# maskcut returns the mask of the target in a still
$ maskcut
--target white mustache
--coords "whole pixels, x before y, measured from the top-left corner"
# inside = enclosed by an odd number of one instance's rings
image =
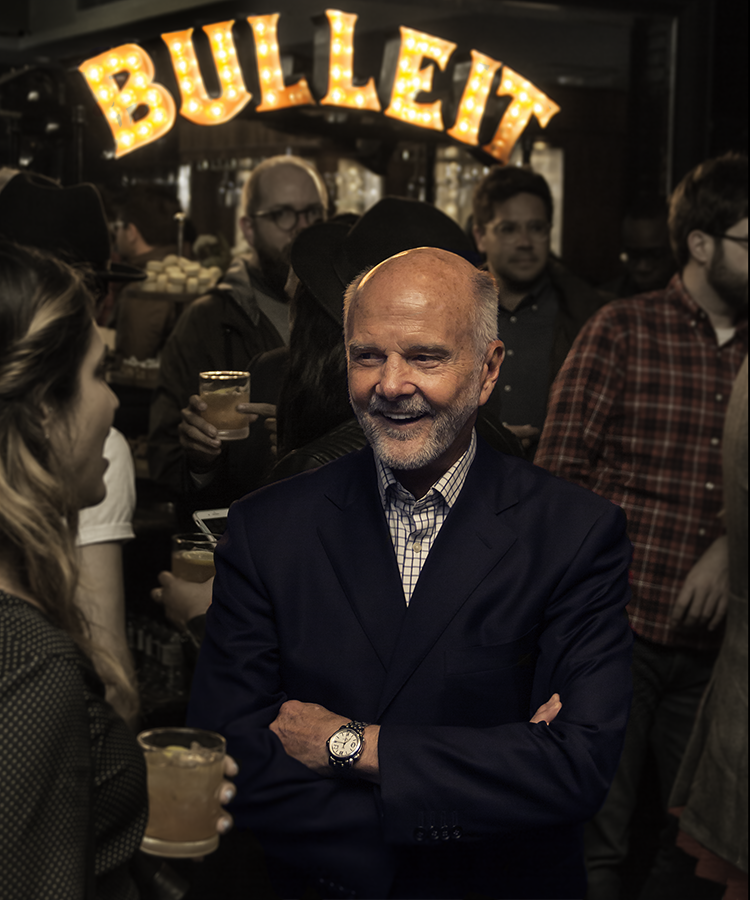
[[[412,417],[416,417],[424,415],[430,416],[434,415],[434,411],[427,401],[418,396],[414,396],[396,401],[388,401],[374,394],[370,399],[368,406],[368,413],[372,415],[381,414],[394,414]]]

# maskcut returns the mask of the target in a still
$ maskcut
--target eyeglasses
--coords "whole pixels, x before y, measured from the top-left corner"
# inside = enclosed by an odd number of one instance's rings
[[[548,222],[541,220],[533,220],[524,224],[512,221],[502,221],[493,226],[488,226],[497,238],[503,241],[509,241],[518,237],[522,234],[526,234],[531,241],[543,241],[549,238],[551,230],[551,226]]]
[[[726,233],[711,234],[714,238],[730,240],[741,245],[745,244],[744,245],[746,250],[748,249],[748,235],[740,236],[730,235]]]
[[[301,217],[305,218],[308,225],[320,221],[324,215],[324,208],[322,204],[316,203],[299,210],[289,206],[280,206],[273,209],[252,214],[250,218],[266,218],[283,231],[291,231],[296,228]]]

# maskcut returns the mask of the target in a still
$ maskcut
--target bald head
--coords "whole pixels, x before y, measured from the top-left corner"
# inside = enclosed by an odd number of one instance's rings
[[[483,356],[486,346],[497,338],[497,290],[490,276],[478,270],[463,258],[451,252],[437,248],[423,247],[401,252],[362,273],[349,285],[344,298],[344,332],[348,336],[350,319],[361,299],[372,296],[377,305],[378,297],[385,299],[393,296],[396,290],[410,289],[419,294],[433,316],[446,315],[466,323],[473,333],[477,352]]]

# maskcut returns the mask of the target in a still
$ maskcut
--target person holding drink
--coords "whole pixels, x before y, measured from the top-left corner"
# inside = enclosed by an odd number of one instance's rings
[[[2,817],[0,827],[0,867],[3,898],[134,900],[140,896],[134,860],[141,844],[148,813],[144,756],[132,733],[104,699],[104,687],[91,662],[92,648],[88,625],[75,601],[78,570],[75,537],[79,510],[99,503],[105,495],[103,446],[118,402],[104,379],[104,345],[94,325],[92,298],[81,274],[49,255],[0,240],[0,723]],[[217,795],[226,803],[235,792],[230,782],[222,782]],[[221,833],[231,827],[231,817],[223,812],[215,828]],[[236,774],[236,764],[227,756],[223,773]],[[125,679],[115,659],[111,671]]]

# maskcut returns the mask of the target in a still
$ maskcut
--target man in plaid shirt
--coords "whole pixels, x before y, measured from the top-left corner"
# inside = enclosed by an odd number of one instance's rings
[[[535,461],[538,465],[610,499],[625,510],[634,551],[631,600],[628,611],[635,638],[633,664],[634,698],[622,760],[605,805],[587,828],[588,899],[617,900],[621,892],[620,867],[628,852],[630,827],[638,786],[650,747],[655,751],[664,808],[722,637],[727,598],[727,545],[720,514],[722,502],[721,439],[726,406],[734,380],[747,352],[747,313],[748,241],[746,157],[731,154],[702,163],[685,177],[670,199],[670,237],[679,269],[665,290],[613,302],[596,313],[580,333],[552,387],[547,418]],[[672,868],[670,842],[666,840],[653,868],[652,878],[666,878],[658,897],[681,895]]]

